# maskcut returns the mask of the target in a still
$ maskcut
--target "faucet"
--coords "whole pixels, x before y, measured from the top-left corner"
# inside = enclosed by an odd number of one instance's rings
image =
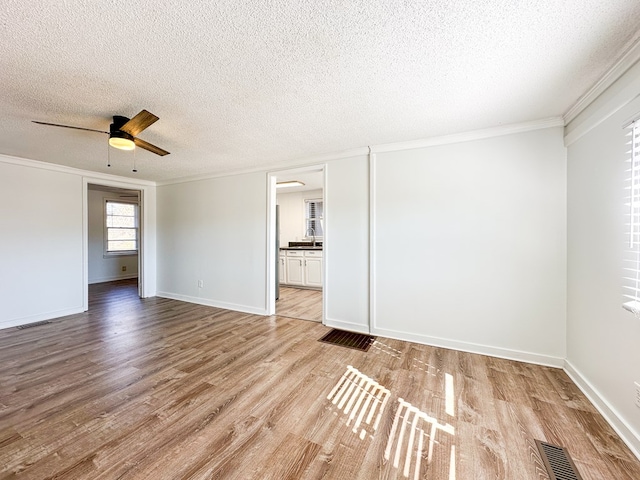
[[[313,227],[310,227],[306,230],[305,235],[306,236],[307,236],[306,234],[310,231],[312,232],[313,242],[312,241],[312,246],[315,247],[316,245],[315,229]]]

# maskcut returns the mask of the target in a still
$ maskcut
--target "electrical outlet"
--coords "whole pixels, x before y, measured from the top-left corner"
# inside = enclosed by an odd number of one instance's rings
[[[198,288],[203,288],[204,284],[203,280],[198,280]]]
[[[634,382],[635,388],[635,402],[636,406],[640,408],[640,383],[636,382]]]
[[[126,272],[127,268],[126,266],[122,266],[121,269],[122,272]]]

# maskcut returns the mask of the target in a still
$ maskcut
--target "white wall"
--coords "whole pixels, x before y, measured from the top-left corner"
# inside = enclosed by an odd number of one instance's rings
[[[156,280],[156,204],[155,187],[150,182],[138,181],[110,175],[97,174],[82,170],[8,156],[0,155],[0,214],[4,227],[0,248],[0,329],[63,316],[83,311],[86,307],[88,248],[88,225],[85,221],[88,210],[84,203],[87,183],[103,183],[113,187],[141,189],[143,193],[145,214],[143,219],[145,234],[143,245],[145,249],[144,271],[146,275],[143,296],[155,296]]]
[[[328,162],[325,169],[326,181],[325,204],[325,239],[323,251],[325,265],[324,306],[325,323],[330,326],[365,333],[369,332],[369,171],[368,156],[358,156]]]
[[[267,178],[265,173],[255,173],[161,186],[157,188],[157,217],[158,239],[157,245],[158,295],[166,297],[253,313],[267,313],[266,295],[267,193]],[[203,280],[203,288],[198,288],[198,280]]]
[[[308,190],[310,191],[294,192],[289,193],[281,192],[277,192],[277,203],[280,207],[280,247],[287,246],[289,242],[294,242],[303,240],[305,236],[305,209],[304,203],[305,199],[312,199],[323,198],[323,194],[322,190]]]
[[[8,163],[0,162],[0,216],[3,226],[0,247],[0,329],[78,312],[83,310],[83,265],[82,242],[83,223],[82,192],[82,176]]]
[[[118,199],[117,193],[95,190],[88,190],[88,278],[90,284],[129,278],[136,278],[138,274],[138,255],[114,256],[104,258],[104,205],[105,199]],[[126,271],[122,272],[122,267],[126,267]]]
[[[258,173],[230,176],[157,187],[158,225],[158,295],[203,304],[264,315],[267,311],[266,293],[267,175]],[[324,294],[328,324],[353,330],[368,331],[368,259],[369,226],[368,217],[368,160],[365,156],[330,161],[326,166],[328,189],[324,198],[326,211],[330,211],[325,221],[325,240],[324,257],[326,277],[331,280],[325,284]],[[296,200],[300,202],[309,195],[301,192]],[[203,280],[205,286],[198,288],[198,280]]]
[[[371,193],[367,154],[325,162],[325,318],[327,325],[471,351],[559,366],[563,364],[566,352],[566,154],[561,126],[459,143],[375,154],[375,180]],[[158,278],[160,295],[249,312],[266,313],[266,175],[246,174],[158,187]],[[374,284],[370,285],[370,266],[373,270]],[[204,288],[198,288],[198,279],[204,280]],[[376,249],[370,254],[370,240]]]
[[[627,247],[624,184],[627,150],[625,133],[622,127],[632,116],[640,115],[640,65],[636,65],[575,120],[567,129],[568,149],[568,337],[567,370],[605,415],[636,453],[640,457],[640,409],[634,405],[635,396],[634,381],[640,382],[640,320],[622,308],[622,284],[624,251]]]
[[[157,199],[155,186],[145,186],[140,189],[142,194],[141,202],[142,220],[142,260],[141,264],[142,270],[138,272],[139,278],[139,284],[142,283],[142,297],[144,298],[156,296],[157,288]]]
[[[454,144],[394,152],[378,153],[374,164],[376,181],[374,186],[375,254],[372,266],[375,272],[375,290],[374,333],[448,347],[559,366],[565,357],[566,263],[566,159],[562,128],[557,127]]]

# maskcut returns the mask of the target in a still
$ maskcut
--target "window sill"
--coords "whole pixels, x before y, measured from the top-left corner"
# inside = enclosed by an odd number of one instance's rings
[[[117,257],[130,256],[137,256],[139,252],[135,251],[125,251],[121,252],[113,252],[103,253],[103,258],[105,259]]]

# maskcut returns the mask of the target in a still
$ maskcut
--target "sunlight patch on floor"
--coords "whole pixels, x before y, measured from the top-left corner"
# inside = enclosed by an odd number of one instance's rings
[[[422,392],[430,398],[437,397],[445,403],[437,402],[430,406],[441,412],[429,414],[421,410],[424,399],[410,399],[419,403],[417,406],[397,396],[374,380],[350,365],[327,396],[327,400],[347,417],[346,425],[352,427],[352,431],[363,441],[368,434],[372,437],[379,435],[378,428],[381,422],[388,427],[381,434],[388,435],[381,461],[406,478],[418,479],[438,473],[441,479],[456,480],[456,460],[455,429],[449,422],[456,414],[455,380],[453,375],[417,358],[409,358],[406,363],[413,370],[418,370],[435,381],[436,391]],[[376,339],[371,346],[371,353],[382,354],[399,359],[405,356],[404,353]],[[384,411],[392,398],[397,398],[397,408],[394,413],[389,409],[389,414]],[[422,396],[419,391],[415,391],[418,397]],[[445,408],[441,411],[439,405]]]
[[[351,426],[354,433],[359,434],[359,438],[363,440],[367,433],[366,426],[372,429],[371,434],[377,429],[390,395],[390,391],[371,378],[363,374],[353,367],[348,366],[346,371],[327,397],[332,403],[348,417],[346,422],[347,426]],[[375,422],[373,419],[377,412]]]
[[[378,353],[383,353],[387,355],[391,356],[395,358],[401,358],[402,352],[399,350],[393,348],[378,340],[376,340],[371,344],[371,348],[375,350],[377,354]]]
[[[451,416],[455,416],[455,411],[454,407],[455,405],[454,384],[454,380],[451,374],[445,373],[445,410],[447,414]]]
[[[394,468],[401,469],[404,477],[408,478],[412,469],[416,480],[420,477],[423,458],[429,464],[434,460],[434,449],[436,445],[445,446],[441,439],[436,438],[445,434],[455,436],[455,428],[448,424],[441,424],[434,418],[428,415],[399,397],[398,405],[384,455],[385,460],[393,462]],[[449,480],[455,480],[455,446],[451,445],[450,449],[449,472]],[[427,444],[425,453],[425,441]]]

